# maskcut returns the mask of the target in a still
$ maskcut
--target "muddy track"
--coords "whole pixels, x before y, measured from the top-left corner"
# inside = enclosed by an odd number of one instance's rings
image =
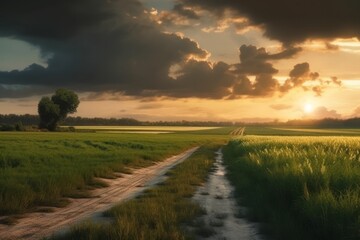
[[[109,187],[94,190],[92,193],[93,198],[75,199],[71,199],[71,203],[67,206],[63,208],[56,208],[54,212],[48,213],[42,213],[36,212],[27,214],[22,217],[16,225],[9,226],[5,225],[0,225],[0,239],[28,239],[26,240],[38,239],[51,235],[57,231],[68,227],[73,224],[96,215],[108,209],[116,203],[129,199],[140,193],[145,189],[163,180],[165,173],[171,168],[189,157],[192,153],[196,151],[197,147],[186,151],[176,156],[173,156],[163,161],[149,167],[134,170],[132,174],[122,174],[122,177],[112,180],[105,180],[109,185]]]
[[[203,216],[197,219],[201,224],[202,231],[206,230],[206,236],[198,235],[196,239],[201,240],[216,240],[220,239],[233,240],[264,240],[265,238],[259,234],[258,224],[247,221],[244,217],[239,216],[239,212],[245,212],[246,208],[238,206],[233,194],[234,188],[225,176],[226,174],[226,169],[223,163],[223,159],[221,149],[217,153],[216,161],[214,166],[216,170],[210,174],[207,182],[203,186],[199,188],[194,197],[194,200],[200,204],[207,213]]]

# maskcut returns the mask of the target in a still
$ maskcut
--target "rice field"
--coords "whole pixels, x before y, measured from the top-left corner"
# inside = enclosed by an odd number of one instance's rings
[[[248,207],[247,217],[263,223],[263,231],[271,235],[276,239],[315,239],[319,240],[344,239],[360,239],[360,137],[308,137],[264,136],[246,136],[231,141],[224,149],[224,155],[231,181],[235,185],[239,202]]]

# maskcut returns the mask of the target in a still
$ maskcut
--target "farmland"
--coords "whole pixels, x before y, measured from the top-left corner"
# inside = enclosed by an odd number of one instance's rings
[[[180,127],[174,126],[75,126],[74,128],[77,130],[84,130],[105,131],[120,131],[118,132],[126,131],[124,132],[129,131],[137,132],[135,131],[146,132],[153,132],[151,131],[160,132],[183,132],[194,131],[207,130],[216,129],[219,127],[190,127],[178,126]]]
[[[31,133],[1,133],[0,138],[0,215],[12,214],[35,210],[38,206],[63,206],[67,204],[66,197],[82,197],[87,196],[87,190],[97,187],[104,186],[104,183],[96,178],[114,178],[114,172],[129,172],[129,169],[148,166],[167,157],[181,152],[191,147],[222,139],[224,139],[224,135],[213,135],[163,134],[159,135],[147,134],[118,134],[96,133]]]
[[[117,239],[142,240],[153,239],[170,239],[174,240],[189,239],[190,233],[184,230],[184,224],[191,224],[194,218],[200,214],[204,214],[202,208],[190,199],[197,187],[203,183],[214,162],[214,151],[220,146],[217,144],[211,144],[203,147],[187,160],[179,165],[168,173],[169,178],[162,184],[148,190],[140,197],[116,206],[105,213],[105,216],[109,217],[114,220],[109,224],[101,224],[94,222],[88,222],[74,226],[70,232],[66,235],[54,238],[54,240],[71,239],[110,239],[108,240]]]
[[[359,239],[360,220],[360,137],[318,137],[248,136],[231,141],[224,150],[225,161],[227,165],[230,179],[235,186],[239,202],[249,208],[246,215],[253,220],[263,222],[263,231],[272,235],[277,239]]]
[[[168,157],[182,152],[194,146],[203,146],[197,153],[168,174],[169,178],[164,183],[147,190],[138,198],[122,203],[106,212],[113,224],[101,224],[90,222],[74,226],[69,234],[63,239],[117,239],[125,236],[129,239],[163,239],[185,239],[189,237],[182,227],[186,224],[192,224],[192,220],[203,212],[199,205],[190,200],[198,185],[204,182],[213,162],[214,152],[223,145],[224,159],[229,178],[236,189],[236,197],[240,205],[247,208],[246,212],[233,213],[238,216],[244,216],[261,224],[261,231],[275,239],[331,239],[359,239],[360,217],[360,131],[356,129],[331,129],[252,127],[241,128],[231,127],[216,128],[146,127],[96,127],[78,127],[75,132],[5,132],[0,134],[0,218],[6,221],[2,223],[12,224],[12,219],[3,217],[38,211],[45,211],[50,207],[65,207],[71,198],[86,198],[91,196],[91,190],[107,186],[105,179],[114,179],[121,173],[131,173],[135,169],[149,166]],[[228,135],[240,129],[244,136]]]
[[[251,127],[246,127],[245,132],[246,135],[250,135],[273,136],[360,136],[360,129],[340,128],[312,128],[294,127],[288,128],[290,127],[265,127],[249,126]]]

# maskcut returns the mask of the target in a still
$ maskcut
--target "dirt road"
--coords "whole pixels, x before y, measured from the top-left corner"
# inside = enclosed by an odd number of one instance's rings
[[[150,167],[134,170],[132,174],[123,174],[122,177],[114,180],[106,180],[110,187],[93,190],[92,194],[95,198],[77,199],[71,199],[71,203],[67,207],[59,208],[54,212],[48,213],[38,213],[38,212],[26,214],[16,225],[10,226],[0,224],[0,239],[24,239],[31,240],[49,236],[55,232],[68,227],[73,224],[94,216],[108,209],[116,203],[129,199],[140,193],[145,189],[163,180],[165,173],[171,168],[184,160],[197,150],[197,147],[186,151],[176,156],[171,157]]]

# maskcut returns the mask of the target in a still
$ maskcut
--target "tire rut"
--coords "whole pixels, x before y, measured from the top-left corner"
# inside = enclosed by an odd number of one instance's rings
[[[76,223],[91,217],[97,213],[102,212],[110,208],[115,204],[126,200],[135,197],[147,188],[161,181],[165,173],[175,165],[185,160],[199,148],[195,147],[184,152],[148,167],[134,170],[132,174],[123,174],[122,177],[112,180],[105,180],[109,185],[109,187],[97,189],[92,191],[93,198],[71,199],[71,203],[67,206],[63,208],[56,208],[54,212],[48,213],[33,212],[25,215],[19,220],[17,224],[9,226],[5,225],[0,225],[0,239],[18,239],[31,240],[38,239],[49,236],[62,229],[67,228]]]

